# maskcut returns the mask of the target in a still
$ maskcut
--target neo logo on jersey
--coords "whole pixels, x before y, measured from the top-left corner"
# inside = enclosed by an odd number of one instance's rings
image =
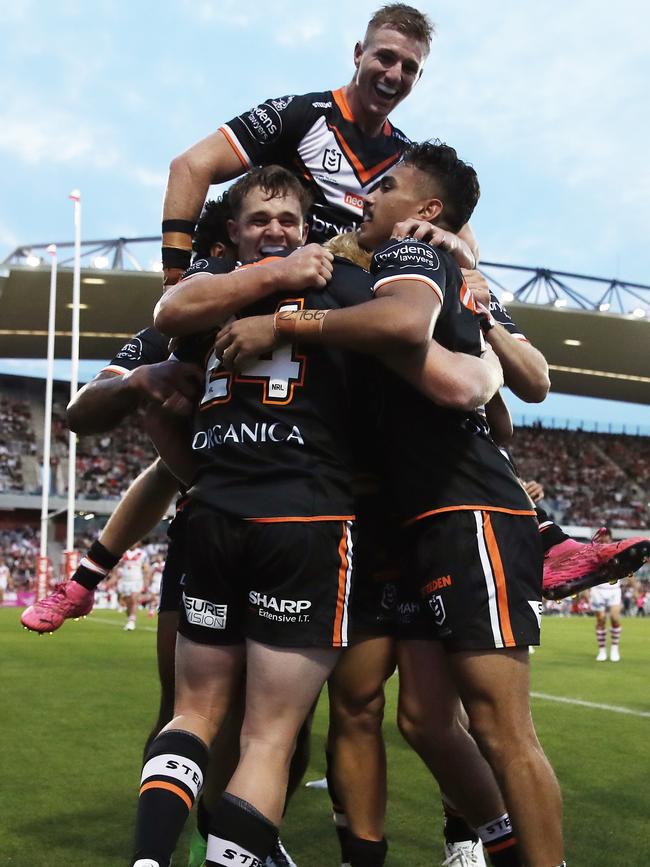
[[[336,148],[325,148],[323,155],[322,167],[328,172],[332,173],[336,173],[341,169],[342,153]]]
[[[227,617],[227,605],[220,605],[201,599],[187,596],[183,593],[183,600],[186,616],[189,623],[213,629],[225,629]]]

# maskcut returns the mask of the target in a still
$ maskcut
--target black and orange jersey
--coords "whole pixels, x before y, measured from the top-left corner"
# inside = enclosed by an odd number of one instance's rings
[[[493,292],[489,290],[490,297],[489,304],[489,309],[491,314],[497,323],[504,327],[515,339],[522,341],[527,342],[527,338],[511,317],[506,307],[504,306]]]
[[[285,96],[268,100],[225,124],[220,128],[246,170],[255,165],[279,164],[294,172],[312,192],[315,203],[310,215],[309,241],[321,242],[339,233],[355,228],[362,217],[363,197],[378,180],[397,163],[409,140],[387,120],[379,136],[370,137],[357,126],[342,88],[337,90]]]
[[[379,425],[382,472],[386,478],[393,502],[402,521],[411,521],[423,516],[456,509],[501,510],[515,513],[534,514],[529,501],[518,482],[510,464],[490,438],[485,420],[478,412],[467,413],[437,406],[394,374],[385,372],[382,417]],[[417,278],[429,285],[442,304],[432,336],[448,350],[479,356],[485,343],[480,326],[480,313],[458,267],[449,254],[442,250],[412,239],[391,241],[375,253],[371,267],[376,289],[390,281]]]
[[[141,330],[127,341],[106,366],[99,372],[109,372],[122,375],[144,365],[154,364],[165,360],[169,357],[168,340],[163,334],[153,327],[148,327]]]
[[[222,369],[220,357],[213,351],[214,335],[193,339],[176,353],[183,360],[201,360],[205,370],[205,388],[193,421],[192,450],[205,459],[193,482],[190,495],[227,514],[241,518],[268,521],[313,520],[350,518],[355,514],[351,489],[352,467],[352,417],[357,365],[353,354],[320,345],[283,344],[235,374]],[[248,307],[241,315],[271,314],[280,309],[334,309],[370,300],[372,279],[367,272],[336,257],[332,279],[325,289],[275,294]]]

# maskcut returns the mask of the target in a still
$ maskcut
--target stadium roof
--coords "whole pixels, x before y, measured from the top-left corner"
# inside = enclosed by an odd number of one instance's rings
[[[524,333],[545,354],[550,366],[553,392],[650,404],[650,287],[539,269],[483,263],[481,267],[503,298],[504,290],[509,292],[508,309]],[[122,248],[113,258],[113,268],[82,267],[80,358],[108,360],[125,340],[152,321],[152,311],[161,291],[161,273],[143,270],[126,250],[126,258],[136,270],[121,270],[125,265]],[[35,267],[15,263],[29,251],[19,247],[0,269],[0,358],[43,358],[46,353],[50,269],[43,263]],[[61,266],[58,273],[55,357],[70,357],[72,269]],[[519,271],[525,272],[526,282],[518,287],[505,277]],[[580,292],[567,284],[565,277],[575,277],[581,285]],[[612,312],[617,306],[622,311],[631,309],[637,304],[636,313]],[[86,254],[95,252],[101,242],[87,242],[96,246]],[[589,284],[593,292],[581,288]],[[153,242],[148,238],[132,240]]]

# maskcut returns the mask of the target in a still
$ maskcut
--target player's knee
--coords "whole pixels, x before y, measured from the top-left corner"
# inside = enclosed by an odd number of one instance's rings
[[[385,697],[383,685],[373,690],[356,693],[348,691],[344,692],[335,692],[330,695],[332,724],[340,733],[351,729],[371,734],[382,727],[385,707]]]

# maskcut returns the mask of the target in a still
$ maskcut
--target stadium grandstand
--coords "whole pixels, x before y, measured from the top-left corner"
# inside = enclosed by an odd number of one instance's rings
[[[487,262],[481,268],[520,327],[549,360],[553,391],[650,405],[650,380],[645,362],[650,328],[650,287],[614,280]],[[539,480],[545,487],[545,507],[574,537],[588,539],[597,527],[607,523],[616,538],[650,532],[650,432],[635,425],[589,425],[578,420],[557,418],[543,423],[533,416],[515,417],[516,433],[511,451],[523,478]],[[12,586],[3,604],[24,604],[34,592],[39,543],[39,514],[43,472],[44,380],[5,375],[0,378],[0,555],[10,568]],[[81,254],[80,357],[97,361],[98,369],[129,337],[151,320],[151,312],[161,288],[158,263],[141,264],[155,248],[157,237],[84,242]],[[132,480],[155,454],[140,426],[130,421],[108,434],[79,438],[76,452],[75,547],[83,547],[97,534]],[[43,244],[18,246],[5,260],[0,270],[0,295],[3,305],[2,356],[8,358],[40,358],[45,354],[50,273]],[[68,431],[65,419],[70,384],[54,382],[52,408],[48,550],[52,580],[59,578],[65,541],[65,517],[68,471]],[[60,257],[56,311],[55,357],[70,357],[70,312],[73,276],[68,243],[56,245]],[[161,526],[150,542],[159,552],[165,528]]]

